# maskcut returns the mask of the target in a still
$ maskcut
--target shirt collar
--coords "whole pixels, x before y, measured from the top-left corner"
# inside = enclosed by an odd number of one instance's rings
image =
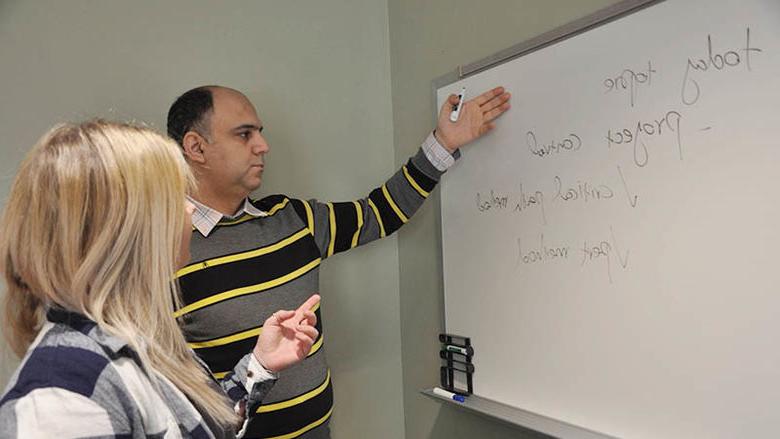
[[[199,231],[204,237],[208,236],[222,219],[232,220],[240,217],[246,214],[256,217],[262,217],[267,216],[267,212],[261,210],[254,206],[248,198],[245,199],[243,205],[237,212],[230,216],[224,215],[220,212],[203,204],[192,198],[188,197],[191,202],[195,205],[195,209],[192,218],[193,227]]]
[[[104,348],[115,354],[120,354],[136,358],[136,354],[126,341],[119,337],[109,333],[87,317],[76,312],[70,311],[55,305],[47,308],[46,319],[51,323],[64,325],[87,336]]]

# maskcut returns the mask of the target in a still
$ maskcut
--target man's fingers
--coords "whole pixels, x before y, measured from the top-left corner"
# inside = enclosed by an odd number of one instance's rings
[[[458,96],[459,95],[451,94],[446,101],[442,106],[440,111],[440,115],[448,115],[457,105],[459,101]]]
[[[482,119],[486,122],[492,121],[505,112],[511,107],[509,103],[505,103],[500,106],[492,110],[485,113]]]
[[[486,102],[480,107],[484,113],[485,113],[494,109],[500,107],[505,104],[507,104],[511,96],[509,93],[504,93],[501,95],[493,98]]]
[[[490,100],[504,93],[504,88],[499,86],[493,89],[487,91],[473,99],[477,104],[481,106]]]

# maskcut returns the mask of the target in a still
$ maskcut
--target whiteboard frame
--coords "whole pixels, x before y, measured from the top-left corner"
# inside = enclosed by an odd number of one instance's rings
[[[646,8],[667,0],[624,0],[619,2],[532,38],[469,64],[459,66],[453,71],[437,78],[432,81],[432,92],[434,103],[434,115],[438,118],[436,90],[460,80],[469,77],[533,52],[558,43]]]
[[[624,0],[595,12],[469,64],[459,66],[454,70],[433,80],[431,92],[434,112],[434,121],[438,119],[438,105],[437,92],[440,88],[563,41],[667,0]],[[435,396],[431,389],[420,391],[425,395],[437,400],[460,407],[495,420],[546,434],[556,438],[577,439],[614,439],[614,437],[563,421],[547,417],[475,395],[469,397],[466,405]],[[441,196],[438,196],[438,206],[437,226],[442,233]],[[441,318],[441,327],[446,328],[445,313],[442,309]],[[438,250],[440,260],[444,260],[441,245]],[[444,286],[444,273],[442,264],[441,281]],[[440,235],[440,244],[444,237]]]
[[[542,433],[556,438],[577,439],[619,439],[616,437],[607,435],[562,421],[528,411],[520,409],[482,397],[476,395],[472,395],[466,398],[465,402],[461,403],[434,393],[431,388],[420,392],[430,398],[453,406],[459,409],[492,419],[511,426]]]

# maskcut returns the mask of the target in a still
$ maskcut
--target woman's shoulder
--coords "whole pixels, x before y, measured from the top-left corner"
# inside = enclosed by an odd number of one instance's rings
[[[96,385],[112,361],[101,345],[86,334],[61,324],[47,324],[28,351],[16,373],[9,383],[7,390],[0,401],[0,406],[12,399],[18,399],[41,389],[54,388],[88,397],[92,395]]]
[[[83,332],[66,325],[47,323],[42,330],[9,383],[8,387],[0,402],[0,437],[48,437],[56,434],[109,437],[139,428],[141,417],[127,390],[126,380],[117,364],[127,360],[112,357],[111,351],[94,339],[89,331]]]

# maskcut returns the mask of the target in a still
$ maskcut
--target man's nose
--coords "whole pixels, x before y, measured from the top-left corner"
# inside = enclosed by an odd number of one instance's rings
[[[270,150],[270,146],[268,144],[266,140],[262,135],[258,133],[252,146],[254,154],[261,154],[266,153]]]

